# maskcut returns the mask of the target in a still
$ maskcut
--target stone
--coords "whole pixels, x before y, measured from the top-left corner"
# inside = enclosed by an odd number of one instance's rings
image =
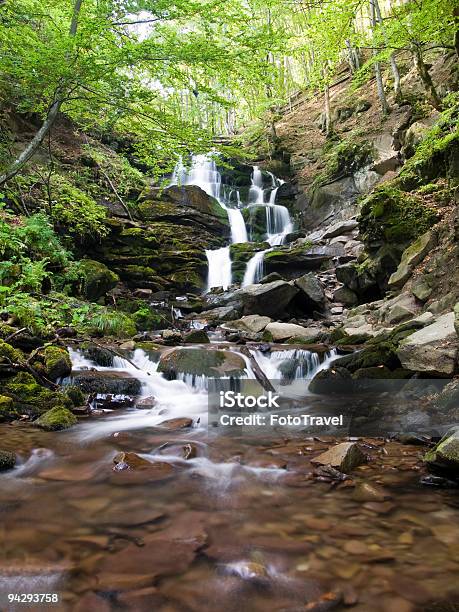
[[[175,418],[166,420],[159,423],[156,427],[169,431],[176,431],[189,428],[193,426],[193,419],[185,417],[180,418]]]
[[[391,495],[385,490],[381,487],[370,482],[361,482],[356,485],[352,494],[352,498],[356,501],[361,502],[381,501],[385,501],[391,498]]]
[[[419,313],[420,307],[413,295],[410,293],[403,293],[395,298],[387,302],[380,311],[382,319],[389,325],[394,325],[402,322],[408,319],[411,319]]]
[[[140,380],[136,379],[127,372],[121,371],[104,371],[82,370],[72,372],[72,384],[80,388],[83,392],[88,393],[135,396],[140,395],[142,385]]]
[[[344,442],[338,444],[311,460],[312,463],[320,465],[330,465],[342,472],[348,473],[357,467],[367,462],[367,458],[357,443],[353,442]]]
[[[282,275],[276,272],[273,272],[265,276],[260,280],[260,284],[265,284],[280,280],[285,280],[282,276]]]
[[[118,275],[101,262],[89,259],[82,259],[79,264],[79,269],[81,272],[83,280],[82,289],[82,294],[90,301],[96,301],[116,286],[120,279]]]
[[[249,315],[245,316],[238,320],[227,323],[224,327],[226,329],[247,331],[251,332],[256,333],[263,331],[269,323],[273,320],[269,317],[257,315]]]
[[[422,302],[427,301],[431,295],[433,290],[429,283],[428,278],[421,276],[420,278],[416,279],[413,283],[411,287],[411,291],[414,296]]]
[[[312,273],[308,273],[295,280],[295,284],[300,290],[298,297],[302,299],[308,306],[322,308],[325,301],[325,295],[323,287],[318,278]]]
[[[351,290],[344,286],[335,290],[333,294],[333,301],[340,302],[347,306],[353,306],[359,303],[358,296]]]
[[[67,429],[69,428],[77,423],[77,418],[66,408],[57,406],[46,412],[37,419],[33,424],[47,431],[55,431]]]
[[[353,389],[353,382],[351,374],[345,367],[334,366],[330,368],[321,370],[315,374],[308,386],[309,392],[316,394],[340,394],[351,393]]]
[[[147,396],[149,397],[140,398],[136,403],[136,408],[140,409],[144,409],[146,410],[154,408],[156,406],[157,402],[156,398],[152,396]]]
[[[210,343],[209,337],[206,331],[202,330],[194,329],[185,334],[183,340],[185,344],[206,344]]]
[[[38,352],[32,361],[32,365],[36,369],[51,381],[55,381],[60,378],[70,375],[72,367],[71,360],[67,349],[57,346],[47,346]]]
[[[182,335],[180,331],[176,330],[167,329],[163,331],[161,335],[165,344],[173,345],[182,341]]]
[[[214,309],[205,311],[200,314],[200,319],[205,321],[219,323],[217,322],[222,322],[231,321],[237,319],[241,314],[241,307],[234,305],[228,305],[214,308]]]
[[[204,376],[216,378],[229,376],[236,377],[240,377],[245,374],[246,363],[242,356],[230,351],[226,351],[209,348],[176,348],[162,353],[158,367],[158,372],[162,373],[170,380],[176,379],[178,374],[188,374],[198,376]]]
[[[298,288],[291,284],[285,281],[275,281],[267,284],[256,284],[245,287],[235,292],[235,296],[242,301],[244,315],[257,314],[274,318],[278,315],[282,316],[285,312],[286,308],[298,292]]]
[[[425,456],[425,460],[428,466],[435,471],[445,472],[458,478],[459,478],[459,428],[455,427],[446,434],[435,447],[430,450]]]
[[[0,449],[0,471],[8,470],[14,468],[16,461],[16,455],[12,452]]]
[[[118,347],[122,350],[127,351],[131,351],[135,350],[136,346],[134,341],[130,340],[125,342],[124,342]]]
[[[316,328],[307,328],[296,324],[276,322],[270,322],[265,328],[265,334],[269,334],[273,342],[279,342],[293,338],[300,340],[300,339],[304,342],[314,344],[321,334],[320,330]]]
[[[322,235],[322,239],[328,239],[333,238],[340,235],[349,233],[353,230],[358,227],[358,222],[354,219],[350,219],[335,223],[326,229]]]
[[[459,337],[459,303],[457,303],[454,307],[454,317],[455,317],[454,321],[454,325],[456,332],[458,335]]]
[[[400,263],[397,269],[390,277],[388,282],[389,288],[395,288],[402,287],[410,277],[414,269],[436,245],[436,236],[433,231],[428,231],[418,238],[403,252]]]
[[[458,348],[458,338],[454,325],[454,313],[450,312],[440,317],[433,323],[411,334],[400,343],[397,354],[403,367],[415,372],[420,372],[433,375],[450,376],[455,372],[457,366]]]

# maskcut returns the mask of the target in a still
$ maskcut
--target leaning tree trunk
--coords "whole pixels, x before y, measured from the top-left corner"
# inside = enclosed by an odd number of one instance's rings
[[[393,75],[394,81],[394,93],[396,101],[401,101],[401,82],[400,75],[396,61],[394,52],[390,55],[390,60],[391,70]],[[384,27],[382,16],[378,0],[373,0],[376,19],[379,24],[381,28],[386,42],[386,46],[388,46],[388,41],[386,31]]]
[[[442,103],[434,84],[428,69],[423,59],[422,49],[419,43],[413,46],[414,62],[431,104],[436,110],[442,110]]]
[[[381,105],[382,110],[384,115],[389,112],[389,108],[385,94],[381,70],[381,66],[379,61],[375,60],[374,65],[377,88],[378,95]],[[370,0],[370,14],[371,26],[374,33],[376,26],[376,17],[375,0]],[[378,53],[376,47],[373,52],[373,56],[376,57]]]
[[[63,103],[68,95],[67,91],[61,87],[56,90],[53,101],[49,109],[45,120],[36,134],[16,160],[14,160],[4,174],[0,176],[0,186],[18,174],[22,169],[34,155],[49,132],[55,122]],[[83,0],[75,0],[74,8],[69,33],[70,37],[75,37],[78,27],[78,20]]]
[[[324,102],[325,120],[324,124],[326,137],[328,137],[331,135],[332,131],[331,110],[330,109],[330,97],[329,86],[326,82],[324,92]]]
[[[359,56],[357,49],[353,46],[349,39],[346,39],[345,42],[348,53],[348,60],[350,67],[351,73],[355,73],[360,67],[360,63]]]

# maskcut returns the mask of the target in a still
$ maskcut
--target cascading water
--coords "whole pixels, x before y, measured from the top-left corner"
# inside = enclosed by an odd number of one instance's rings
[[[216,199],[227,214],[231,231],[231,244],[249,242],[246,225],[241,210],[244,206],[241,202],[239,191],[222,185],[221,175],[214,159],[207,155],[198,155],[193,157],[190,168],[186,168],[181,161],[177,164],[172,177],[171,185],[195,185],[201,187],[207,194]],[[282,183],[272,173],[268,173],[271,179],[271,186],[265,189],[264,185],[263,174],[258,166],[254,165],[248,197],[248,207],[258,207],[263,206],[266,210],[266,240],[272,247],[283,244],[286,236],[294,228],[287,208],[275,203],[278,190]],[[208,270],[207,291],[217,286],[226,289],[232,284],[232,270],[229,246],[213,250],[207,250]],[[264,251],[256,253],[248,263],[242,284],[244,286],[258,282],[263,276]]]

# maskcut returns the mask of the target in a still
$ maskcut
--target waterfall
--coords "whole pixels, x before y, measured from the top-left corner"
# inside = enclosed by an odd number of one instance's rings
[[[264,259],[265,251],[262,251],[255,254],[249,261],[243,279],[242,286],[245,286],[256,283],[263,277],[263,263]]]
[[[181,159],[176,165],[171,181],[171,185],[194,185],[199,187],[216,200],[227,214],[231,232],[231,244],[244,243],[249,241],[246,225],[241,210],[245,206],[241,201],[239,191],[222,184],[222,178],[215,161],[208,155],[195,155],[191,161],[191,166],[187,169]],[[292,231],[293,227],[289,212],[286,207],[275,204],[278,191],[283,182],[271,173],[267,173],[271,179],[271,187],[265,190],[263,186],[263,172],[258,166],[254,166],[251,178],[251,185],[249,190],[247,206],[265,207],[266,213],[266,241],[273,247],[283,244],[286,235]],[[230,248],[226,246],[215,250],[206,250],[208,265],[207,292],[215,287],[222,287],[226,290],[232,283],[232,272]],[[244,286],[258,282],[263,277],[263,264],[265,252],[256,253],[248,262],[242,285]]]

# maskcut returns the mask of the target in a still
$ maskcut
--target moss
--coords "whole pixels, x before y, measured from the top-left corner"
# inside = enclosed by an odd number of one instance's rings
[[[78,419],[66,408],[62,406],[57,406],[46,412],[38,419],[33,423],[37,426],[48,431],[56,431],[66,429],[76,424]]]
[[[80,388],[74,385],[70,385],[65,388],[65,393],[72,403],[74,407],[78,407],[85,404],[86,398],[84,394]]]
[[[16,409],[14,407],[12,398],[4,395],[0,395],[0,422],[10,420],[16,418],[18,414]]]
[[[132,318],[138,330],[141,331],[157,330],[162,328],[165,324],[164,316],[158,313],[149,307],[144,305],[144,306],[132,314]]]
[[[5,323],[0,323],[0,338],[4,340],[13,334],[17,331],[17,329]]]
[[[38,415],[51,408],[57,405],[71,407],[71,401],[66,394],[59,391],[53,391],[40,386],[30,374],[26,372],[21,372],[7,381],[3,388],[3,393],[13,399],[13,406],[15,410],[28,413],[32,416]]]
[[[69,353],[66,348],[55,346],[48,346],[40,351],[33,363],[34,367],[42,373],[47,378],[54,381],[61,377],[65,377],[71,373],[72,365]]]
[[[9,451],[3,450],[0,449],[0,471],[8,470],[14,467],[16,463],[16,458],[15,454]]]
[[[93,260],[87,259],[81,261],[79,265],[83,280],[82,285],[82,293],[89,301],[96,301],[110,290],[113,289],[120,280],[117,274],[110,270],[103,263]]]
[[[10,361],[16,363],[21,363],[24,358],[23,353],[19,350],[14,348],[9,344],[2,340],[0,340],[0,359],[5,358]]]
[[[378,188],[361,203],[359,223],[362,239],[368,244],[384,241],[390,243],[405,244],[417,238],[429,229],[438,219],[436,211],[425,204],[421,198],[406,193],[388,183]]]
[[[372,144],[367,141],[358,141],[353,138],[342,140],[328,140],[324,146],[322,154],[324,158],[324,168],[315,178],[311,187],[311,192],[317,187],[328,183],[340,177],[349,176],[372,161],[374,153]]]

